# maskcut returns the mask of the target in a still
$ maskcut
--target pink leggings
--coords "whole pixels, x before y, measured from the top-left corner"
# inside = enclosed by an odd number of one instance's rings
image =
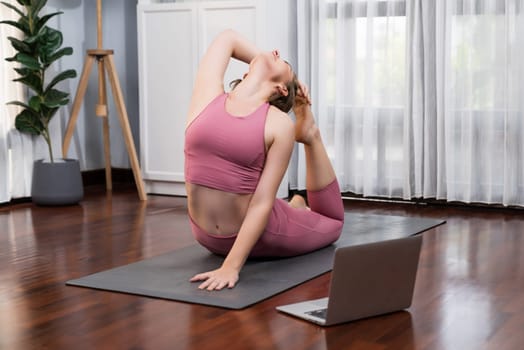
[[[293,208],[286,201],[279,199],[275,200],[266,228],[250,253],[250,257],[285,257],[298,255],[310,252],[329,245],[337,240],[341,234],[344,220],[344,209],[337,180],[335,180],[323,189],[318,191],[308,191],[307,196],[311,210]],[[237,234],[227,236],[210,234],[203,230],[190,218],[193,233],[197,241],[211,252],[221,255],[227,255],[235,240]]]

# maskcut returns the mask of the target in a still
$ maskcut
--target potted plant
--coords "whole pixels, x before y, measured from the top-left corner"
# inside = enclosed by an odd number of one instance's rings
[[[11,62],[16,62],[20,65],[14,69],[20,76],[13,80],[24,84],[28,89],[28,102],[12,101],[7,104],[22,106],[22,111],[15,117],[15,127],[19,131],[43,137],[47,145],[50,160],[36,160],[33,167],[32,196],[33,203],[46,205],[63,205],[76,203],[83,198],[83,187],[78,160],[68,159],[54,159],[49,129],[49,123],[60,107],[69,104],[69,94],[56,88],[57,84],[67,79],[76,77],[75,69],[69,69],[50,77],[47,70],[53,63],[62,57],[73,53],[73,49],[69,47],[62,47],[63,37],[61,32],[46,25],[52,17],[62,14],[64,12],[56,12],[40,16],[41,12],[48,0],[16,0],[21,8],[5,2],[1,3],[16,12],[19,16],[18,21],[5,20],[0,23],[15,27],[23,33],[23,41],[13,37],[8,38],[16,52],[15,56],[5,59]]]

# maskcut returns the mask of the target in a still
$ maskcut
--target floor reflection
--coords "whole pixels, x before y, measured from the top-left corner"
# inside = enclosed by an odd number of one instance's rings
[[[486,342],[487,336],[496,333],[512,317],[505,309],[505,300],[513,300],[522,292],[518,282],[524,280],[523,254],[522,222],[514,221],[476,218],[467,220],[459,219],[448,220],[447,235],[439,237],[428,237],[433,251],[424,255],[420,274],[421,285],[417,295],[426,297],[417,299],[416,316],[419,312],[422,317],[416,317],[416,329],[421,332],[439,334],[431,343],[431,347],[446,349],[481,348]],[[427,274],[428,269],[423,267],[431,267],[431,275]],[[511,253],[511,259],[504,257]]]
[[[381,344],[390,349],[404,349],[406,350],[415,349],[415,337],[411,312],[405,311],[400,311],[394,313],[355,321],[335,326],[323,328],[321,331],[324,337],[325,349],[333,350],[346,349],[381,349]]]

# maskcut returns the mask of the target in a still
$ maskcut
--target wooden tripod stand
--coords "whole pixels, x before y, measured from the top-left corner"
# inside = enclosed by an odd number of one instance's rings
[[[122,93],[113,58],[113,50],[102,49],[102,25],[101,0],[97,0],[97,27],[98,31],[97,39],[98,49],[87,50],[87,54],[75,97],[70,118],[67,127],[63,142],[62,151],[63,157],[66,158],[67,153],[76,123],[78,118],[78,114],[88,85],[89,78],[95,58],[98,63],[98,102],[95,110],[95,114],[103,119],[104,155],[105,161],[106,189],[112,191],[111,162],[110,156],[109,127],[107,101],[106,82],[105,73],[107,72],[116,106],[120,123],[140,200],[147,200],[143,182],[129,123],[127,112]]]

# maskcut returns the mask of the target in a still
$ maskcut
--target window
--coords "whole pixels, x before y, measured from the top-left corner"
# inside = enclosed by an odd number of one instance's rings
[[[349,2],[329,1],[326,6],[326,17],[324,22],[325,48],[319,55],[323,56],[325,79],[319,83],[324,84],[328,118],[321,124],[322,132],[327,135],[326,144],[328,152],[334,163],[339,178],[352,177],[343,183],[365,183],[370,174],[374,185],[369,194],[384,193],[384,187],[395,189],[387,192],[392,196],[401,196],[403,169],[403,134],[406,91],[406,45],[407,35],[406,6],[405,1]],[[342,191],[362,192],[357,188],[343,186]]]

